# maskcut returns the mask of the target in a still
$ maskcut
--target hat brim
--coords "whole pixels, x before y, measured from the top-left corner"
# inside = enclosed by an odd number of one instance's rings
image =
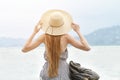
[[[50,10],[46,12],[42,15],[41,19],[42,25],[42,30],[46,33],[52,35],[61,35],[67,33],[72,29],[71,24],[73,22],[72,18],[70,14],[62,10]],[[57,27],[51,27],[49,23],[50,17],[50,15],[54,13],[54,12],[58,12],[62,13],[64,22],[65,23],[61,26],[56,28]]]

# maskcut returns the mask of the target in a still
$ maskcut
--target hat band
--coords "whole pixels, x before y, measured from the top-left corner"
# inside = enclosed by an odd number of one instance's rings
[[[58,28],[63,25],[64,25],[64,22],[58,26],[55,26],[50,24],[50,27]]]
[[[52,32],[51,32],[53,35],[53,27],[55,28],[59,28],[60,26],[64,25],[64,21],[62,24],[58,26],[51,26],[53,25],[48,26],[45,32],[46,33],[47,32],[49,27],[52,27]]]

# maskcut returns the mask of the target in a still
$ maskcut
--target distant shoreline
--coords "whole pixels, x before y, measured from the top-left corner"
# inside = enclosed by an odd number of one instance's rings
[[[120,26],[118,25],[119,26],[114,26],[100,29],[93,32],[87,35],[85,35],[85,37],[90,45],[93,46],[120,46]],[[20,38],[17,39],[4,37],[0,37],[0,47],[19,47],[23,46],[26,41],[26,39],[20,39],[22,38],[18,39]],[[79,37],[78,36],[74,36],[75,38],[75,39],[79,40]],[[40,45],[43,46],[43,44]]]

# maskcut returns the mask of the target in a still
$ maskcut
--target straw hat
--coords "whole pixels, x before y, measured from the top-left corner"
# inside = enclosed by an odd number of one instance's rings
[[[71,25],[72,21],[72,17],[70,16],[71,15],[66,12],[62,10],[50,10],[46,12],[42,15],[41,19],[42,25],[42,30],[46,32],[45,33],[52,35],[60,35],[64,34],[68,32],[72,29]]]

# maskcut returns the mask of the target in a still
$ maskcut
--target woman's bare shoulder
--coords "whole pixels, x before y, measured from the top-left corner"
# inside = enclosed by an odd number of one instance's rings
[[[68,40],[72,38],[74,38],[69,34],[64,34],[64,38]]]
[[[75,41],[74,37],[69,34],[65,34],[61,37],[64,39],[61,40],[64,40],[68,43],[72,42],[70,41]]]
[[[68,34],[63,34],[61,38],[63,39],[61,40],[67,40],[70,35]]]
[[[64,36],[65,36],[67,43],[72,45],[73,46],[77,48],[81,48],[81,44],[80,41],[76,40],[73,36],[69,34],[65,34]]]
[[[41,38],[45,38],[45,34],[42,34],[38,37]]]
[[[67,38],[71,36],[70,34],[64,34],[63,37]]]

